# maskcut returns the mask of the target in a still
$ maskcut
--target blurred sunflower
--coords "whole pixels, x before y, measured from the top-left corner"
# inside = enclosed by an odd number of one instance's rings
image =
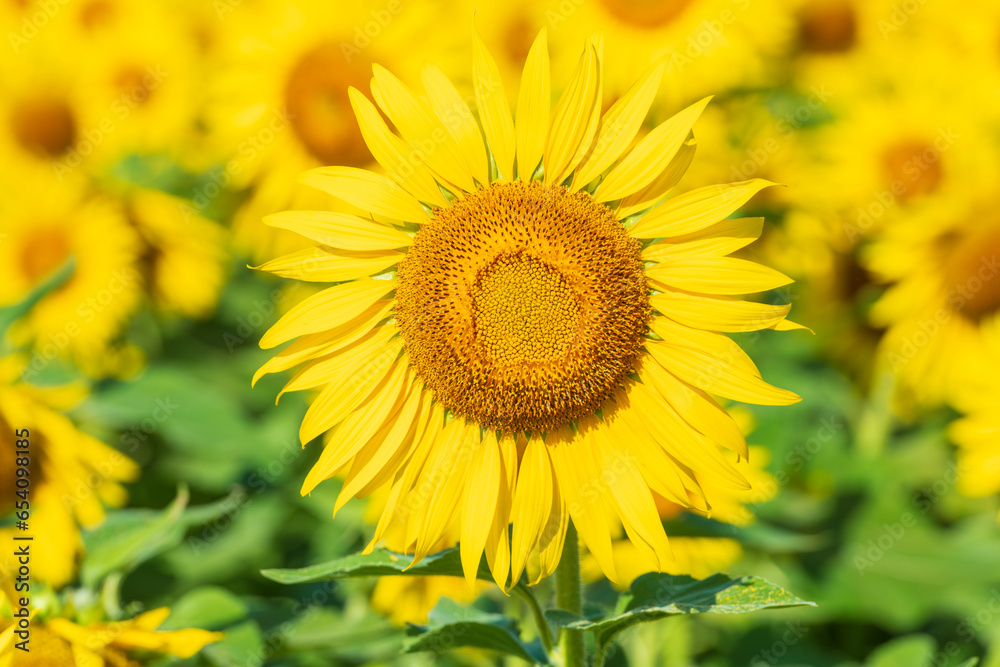
[[[35,351],[32,368],[50,363],[54,359],[72,359],[83,371],[94,376],[123,376],[135,371],[140,360],[138,351],[118,341],[128,317],[141,303],[143,283],[137,264],[141,250],[140,238],[129,224],[119,203],[108,197],[88,194],[85,184],[77,177],[59,182],[56,177],[37,171],[20,175],[18,196],[0,202],[0,232],[5,240],[0,245],[0,306],[20,302],[31,290],[73,258],[74,270],[66,282],[43,297],[24,318],[13,326],[10,335],[16,344],[32,345]]]
[[[963,415],[949,426],[949,438],[958,446],[957,457],[960,478],[958,488],[964,495],[972,497],[984,497],[1000,493],[1000,414],[1000,381],[994,372],[1000,360],[1000,337],[996,337],[979,367],[979,373],[968,381],[965,388],[954,402]]]
[[[171,610],[165,607],[146,612],[130,620],[96,623],[80,625],[66,618],[51,618],[32,624],[30,653],[18,653],[16,664],[20,667],[140,667],[150,661],[134,659],[129,652],[137,651],[191,658],[205,646],[218,641],[224,637],[223,633],[213,632],[193,628],[169,631],[156,630],[168,619]],[[0,626],[5,633],[15,628],[11,620],[0,615]],[[9,658],[0,651],[0,667],[6,667],[3,661]],[[13,647],[7,653],[12,659]]]
[[[770,459],[768,449],[751,445],[748,467],[743,470],[751,488],[743,490],[705,482],[701,485],[711,509],[701,513],[723,522],[739,526],[750,524],[754,518],[751,507],[771,499],[778,490],[777,480],[765,469]],[[673,574],[684,574],[704,579],[714,573],[725,571],[742,557],[744,551],[736,539],[716,537],[671,537],[671,545],[675,561],[666,564],[664,571]],[[625,590],[637,576],[649,571],[648,562],[637,547],[627,539],[616,539],[612,544],[614,562],[619,578],[617,585]],[[653,496],[661,519],[667,520],[691,509],[673,502],[654,492]],[[581,562],[581,572],[585,581],[595,581],[601,578],[601,569],[596,559],[589,555]],[[753,428],[752,416],[744,410],[733,407],[730,412],[746,436]]]
[[[351,113],[348,87],[367,87],[373,60],[390,63],[395,69],[413,68],[430,47],[443,40],[427,36],[428,27],[441,23],[433,19],[435,3],[404,4],[399,11],[376,10],[363,3],[321,3],[299,0],[260,5],[253,11],[227,14],[219,49],[222,64],[213,82],[208,119],[220,153],[234,156],[226,163],[224,177],[238,186],[254,188],[234,219],[235,241],[239,249],[259,260],[302,246],[295,236],[262,226],[262,215],[285,207],[329,206],[329,199],[295,185],[295,177],[304,170],[330,163],[364,167],[372,160]]]
[[[165,312],[191,318],[205,317],[213,312],[225,280],[228,257],[227,247],[228,237],[221,226],[197,214],[188,202],[159,191],[141,188],[136,188],[123,195],[127,202],[128,218],[144,243],[139,264],[152,302],[156,308]]]
[[[827,86],[838,88],[859,77],[865,78],[870,67],[895,54],[914,53],[913,44],[921,39],[920,20],[914,21],[911,13],[904,13],[904,20],[900,20],[901,9],[897,0],[782,0],[783,9],[790,19],[784,24],[789,31],[787,38],[795,57],[790,59],[791,73],[795,81],[802,87]]]
[[[454,524],[458,526],[464,571],[472,580],[484,550],[498,586],[518,579],[531,552],[536,552],[542,577],[555,570],[570,519],[610,579],[616,580],[611,547],[612,528],[619,520],[654,569],[672,560],[651,491],[682,505],[709,509],[701,482],[748,489],[737,462],[749,455],[743,434],[709,393],[747,402],[788,405],[799,397],[764,382],[752,362],[724,332],[788,327],[787,308],[740,301],[727,296],[766,290],[788,283],[787,277],[757,264],[725,257],[760,235],[761,221],[724,219],[769,183],[758,180],[706,188],[661,201],[687,166],[689,133],[707,99],[685,109],[633,144],[663,74],[663,62],[651,69],[602,116],[600,57],[594,41],[587,44],[576,71],[549,117],[548,53],[544,29],[529,52],[514,124],[497,67],[477,35],[474,41],[475,98],[482,126],[440,69],[427,64],[420,73],[429,102],[423,102],[386,69],[375,65],[371,92],[402,137],[392,134],[374,105],[355,89],[349,93],[367,143],[389,177],[347,166],[313,169],[300,179],[371,213],[371,218],[326,212],[289,212],[269,217],[268,224],[300,232],[321,245],[265,263],[262,270],[310,281],[341,282],[294,306],[260,341],[265,349],[299,338],[260,369],[255,378],[307,362],[282,391],[322,388],[299,429],[303,444],[328,431],[325,449],[303,485],[303,494],[342,470],[348,471],[338,504],[387,484],[391,493],[373,541],[379,541],[401,507],[417,508],[405,514],[405,546],[420,561]],[[413,146],[433,145],[415,161]],[[530,436],[519,454],[515,434]]]
[[[612,101],[625,94],[633,82],[637,68],[641,69],[670,54],[662,98],[673,104],[691,101],[722,90],[759,87],[774,83],[777,75],[777,58],[785,52],[788,32],[786,15],[779,0],[762,0],[752,4],[747,0],[601,0],[585,3],[545,0],[528,4],[537,24],[552,27],[555,71],[571,71],[572,59],[562,62],[581,40],[598,31],[602,32],[611,53],[629,53],[629,58],[609,63],[603,74],[601,84],[608,99]]]
[[[1000,223],[994,200],[973,193],[989,192],[975,185],[998,177],[998,170],[984,167],[976,179],[969,179],[970,194],[925,206],[886,228],[865,252],[866,263],[873,273],[890,287],[870,311],[873,324],[888,328],[881,345],[883,364],[897,377],[903,391],[903,408],[911,398],[926,406],[955,401],[982,372],[983,360],[1000,340]]]
[[[78,73],[87,88],[88,99],[93,111],[87,125],[79,128],[93,138],[95,157],[88,158],[109,166],[132,154],[168,155],[176,163],[191,165],[198,164],[191,156],[199,154],[196,119],[204,100],[204,85],[199,75],[198,48],[194,34],[187,30],[181,14],[157,3],[136,3],[123,0],[89,0],[75,5],[61,17],[67,22],[65,38],[88,53]]]
[[[0,427],[4,456],[0,468],[6,479],[14,479],[15,430],[29,430],[31,489],[31,532],[46,536],[46,548],[32,553],[32,578],[58,588],[69,582],[74,575],[77,557],[82,548],[80,529],[96,526],[104,520],[104,506],[122,506],[127,495],[121,483],[134,480],[139,472],[138,466],[123,454],[79,430],[62,412],[69,409],[85,396],[83,389],[72,385],[59,388],[36,388],[17,381],[25,369],[25,360],[15,357],[0,358]],[[5,574],[15,568],[11,551],[5,553],[0,568]],[[13,511],[13,494],[3,499],[2,514]],[[0,532],[6,542],[16,531],[12,528],[3,528]]]

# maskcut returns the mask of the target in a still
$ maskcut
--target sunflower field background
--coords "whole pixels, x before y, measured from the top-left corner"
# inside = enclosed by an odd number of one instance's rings
[[[791,304],[790,316],[810,330],[732,334],[770,381],[803,397],[793,406],[726,405],[751,443],[752,490],[734,494],[708,516],[658,504],[676,559],[666,572],[703,579],[717,572],[761,577],[814,604],[745,615],[674,613],[618,634],[604,664],[727,667],[1000,667],[1000,23],[1000,5],[992,0],[476,0],[4,0],[0,6],[0,425],[1,443],[0,665],[282,667],[528,664],[537,631],[529,605],[487,583],[440,575],[289,579],[289,571],[354,555],[371,540],[386,494],[348,502],[331,518],[342,482],[335,479],[299,494],[317,452],[297,438],[309,392],[279,394],[289,372],[250,379],[272,354],[257,344],[279,317],[320,288],[247,268],[306,247],[300,237],[261,220],[285,209],[336,209],[336,200],[297,181],[303,171],[325,165],[374,165],[355,117],[348,87],[368,92],[375,62],[415,85],[423,62],[435,62],[464,95],[472,91],[472,22],[492,54],[513,106],[523,64],[540,29],[547,29],[554,96],[568,78],[587,39],[601,32],[605,110],[656,60],[671,53],[647,121],[656,124],[710,94],[714,97],[694,126],[695,158],[676,191],[759,178],[777,183],[743,205],[738,215],[765,218],[761,241],[737,253],[788,274],[795,282],[763,296],[765,303]],[[642,569],[625,539],[614,544],[618,589],[588,553],[581,562],[588,602],[606,613]],[[30,533],[31,654],[17,652],[19,547]],[[507,648],[491,651],[456,629],[469,621],[504,630]],[[30,476],[30,515],[20,515],[18,469]],[[553,596],[548,578],[533,588],[539,600]],[[19,462],[21,439],[30,441],[30,464]]]

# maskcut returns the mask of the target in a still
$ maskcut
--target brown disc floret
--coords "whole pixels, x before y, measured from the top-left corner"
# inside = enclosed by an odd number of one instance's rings
[[[487,428],[517,432],[548,432],[597,409],[632,370],[646,331],[650,308],[638,241],[629,237],[610,209],[583,192],[571,193],[565,187],[504,181],[466,195],[450,207],[438,210],[433,220],[421,228],[399,269],[396,314],[409,356],[419,375],[453,413],[472,419]]]

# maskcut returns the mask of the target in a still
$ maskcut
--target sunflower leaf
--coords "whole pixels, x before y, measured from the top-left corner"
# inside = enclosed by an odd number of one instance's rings
[[[733,579],[717,573],[701,581],[684,575],[649,573],[638,577],[620,601],[618,613],[600,620],[591,620],[580,618],[561,610],[551,610],[545,613],[550,624],[573,629],[594,631],[599,649],[606,646],[616,634],[636,624],[660,619],[671,615],[705,613],[737,614],[769,608],[816,605],[798,598],[780,587],[757,577],[748,576]]]
[[[65,283],[75,271],[76,260],[72,256],[57,270],[52,273],[31,290],[25,298],[17,303],[0,308],[0,340],[2,340],[8,328],[16,321],[25,315],[44,297]],[[1,240],[4,235],[0,235]]]
[[[414,566],[410,567],[413,557],[381,549],[368,554],[356,554],[315,565],[297,569],[268,569],[261,572],[264,577],[278,583],[287,584],[309,583],[317,581],[363,577],[398,576],[426,576],[430,575],[464,577],[458,547],[429,555]],[[485,562],[481,561],[477,578],[486,581],[494,581]]]
[[[188,529],[210,522],[234,511],[234,495],[215,503],[191,508],[187,507],[189,495],[187,490],[182,488],[173,503],[161,512],[143,509],[128,509],[111,512],[100,526],[94,530],[85,532],[83,536],[86,555],[81,565],[81,579],[86,586],[94,587],[108,575],[117,571],[128,573],[144,562],[180,544]]]
[[[403,652],[410,653],[427,651],[436,653],[460,647],[485,648],[516,657],[533,664],[550,664],[539,641],[527,642],[521,641],[515,620],[502,615],[489,613],[470,607],[464,607],[447,598],[442,598],[431,612],[427,626],[410,625],[408,631],[414,636],[403,644]]]

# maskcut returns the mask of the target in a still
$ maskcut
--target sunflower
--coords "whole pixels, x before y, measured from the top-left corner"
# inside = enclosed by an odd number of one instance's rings
[[[157,630],[170,616],[170,609],[165,607],[143,613],[133,619],[80,625],[67,618],[50,618],[41,623],[35,621],[31,630],[30,652],[17,654],[18,667],[139,667],[147,661],[139,662],[128,655],[132,650],[189,658],[197,654],[204,646],[219,641],[224,637],[223,633],[211,632],[194,628],[167,631]],[[15,628],[11,619],[0,616],[0,627],[6,632]],[[0,651],[0,666],[7,667],[3,661],[15,653],[12,646],[6,655]]]
[[[297,0],[283,3],[268,3],[249,11],[226,13],[218,50],[219,64],[211,81],[208,118],[216,154],[231,156],[219,177],[239,188],[252,188],[248,199],[233,218],[236,247],[257,259],[302,247],[295,236],[261,225],[262,215],[288,207],[328,207],[329,199],[311,190],[295,186],[294,178],[304,170],[327,164],[343,164],[355,167],[368,167],[372,158],[352,117],[348,86],[363,88],[368,84],[373,58],[406,70],[440,44],[443,33],[430,38],[426,29],[441,22],[432,20],[437,2],[402,4],[402,11],[374,9],[363,3],[323,3]]]
[[[15,357],[0,358],[0,427],[4,456],[0,469],[7,479],[14,479],[15,431],[28,430],[31,485],[30,494],[31,512],[30,533],[45,536],[45,548],[32,553],[32,577],[58,589],[72,579],[82,547],[80,529],[96,526],[104,520],[104,505],[122,506],[127,496],[121,482],[135,480],[139,467],[123,454],[81,431],[62,413],[83,398],[83,389],[74,386],[40,389],[19,382],[18,378],[25,370],[25,360]],[[16,569],[11,550],[5,552],[0,568],[5,573]],[[14,496],[4,498],[3,515],[13,510]],[[12,527],[0,530],[6,543],[17,532]]]
[[[349,92],[364,138],[387,175],[345,166],[309,170],[301,180],[370,213],[369,218],[322,211],[294,211],[269,216],[267,223],[308,236],[320,245],[267,262],[260,268],[285,277],[336,284],[293,307],[261,339],[264,349],[298,338],[260,369],[255,378],[306,363],[282,391],[320,389],[299,430],[303,444],[326,432],[324,451],[302,486],[304,495],[332,476],[347,470],[338,505],[388,484],[389,498],[370,546],[378,542],[395,519],[405,523],[405,547],[419,561],[456,525],[465,575],[472,581],[484,550],[497,585],[518,580],[529,557],[539,559],[539,577],[554,571],[571,521],[609,579],[616,580],[610,539],[619,522],[655,570],[673,558],[651,492],[684,506],[709,509],[701,482],[745,490],[747,446],[737,425],[709,394],[760,404],[790,404],[799,397],[765,383],[750,358],[722,332],[794,327],[784,319],[790,308],[745,302],[729,296],[764,291],[790,282],[775,270],[726,256],[759,236],[761,220],[725,219],[769,182],[758,180],[708,187],[665,199],[691,159],[690,131],[707,99],[688,107],[634,142],[666,66],[657,63],[603,115],[598,40],[588,42],[574,74],[550,112],[547,37],[543,29],[528,54],[514,123],[497,67],[478,36],[474,37],[475,100],[481,123],[441,70],[430,64],[421,71],[427,102],[377,64],[371,88],[378,107],[356,89]],[[390,119],[401,135],[390,132],[378,109]]]
[[[765,469],[769,459],[769,451],[759,446],[750,446],[750,464],[744,471],[751,488],[744,491],[703,482],[702,487],[711,510],[701,513],[722,522],[737,526],[747,525],[754,520],[752,507],[773,498],[778,488],[777,480]],[[670,539],[675,561],[666,564],[665,571],[671,574],[684,574],[699,578],[705,578],[716,572],[725,571],[742,557],[743,551],[739,542],[733,538],[713,537],[674,537]],[[648,562],[637,547],[627,539],[617,539],[612,544],[615,567],[619,578],[618,586],[625,590],[637,576],[648,571]],[[654,499],[661,519],[671,519],[690,509],[673,502],[654,492]],[[589,555],[581,562],[581,573],[585,581],[597,581],[602,574],[597,560]],[[753,427],[752,416],[745,410],[734,406],[730,412],[744,434],[748,436]]]
[[[35,169],[19,175],[20,190],[16,199],[0,201],[0,233],[4,239],[0,246],[0,306],[20,302],[38,285],[72,259],[74,263],[73,272],[62,285],[45,295],[12,329],[10,335],[16,344],[33,346],[34,354],[29,371],[37,371],[56,359],[71,359],[84,371],[95,376],[126,375],[134,371],[139,361],[137,350],[118,342],[129,316],[140,306],[144,282],[137,264],[141,251],[141,241],[127,220],[120,203],[109,197],[91,194],[81,178],[68,178],[60,182],[57,177]]]
[[[980,169],[964,183],[965,193],[926,205],[886,227],[863,255],[867,266],[880,281],[889,285],[885,293],[871,309],[870,318],[876,326],[888,328],[880,346],[883,366],[897,377],[901,390],[901,408],[915,402],[923,407],[955,402],[967,392],[967,385],[981,376],[984,360],[1000,341],[1000,224],[995,197],[983,194],[990,192],[989,184],[1000,175],[1000,164],[979,159]]]
[[[157,308],[165,312],[193,318],[208,316],[214,309],[225,280],[227,259],[227,235],[220,225],[197,214],[188,202],[159,191],[141,188],[136,188],[124,194],[129,219],[143,241],[143,248],[141,265],[150,299]]]
[[[629,58],[607,65],[602,83],[606,94],[613,100],[627,92],[635,76],[636,68],[643,68],[670,54],[661,100],[674,104],[691,101],[722,90],[763,87],[774,84],[780,73],[779,60],[786,52],[789,33],[788,20],[779,0],[762,0],[751,3],[744,0],[599,0],[593,2],[562,2],[557,0],[529,3],[545,25],[552,28],[555,71],[572,70],[572,59],[561,64],[559,53],[570,54],[578,40],[596,31],[602,32],[610,52],[629,54]]]
[[[202,88],[197,80],[193,39],[185,35],[173,15],[151,3],[130,3],[107,0],[75,3],[55,15],[34,38],[17,47],[14,54],[0,63],[0,79],[5,93],[0,103],[0,158],[20,164],[42,166],[62,179],[80,173],[101,174],[131,153],[171,153],[179,161],[186,153],[179,149],[195,133],[195,113]],[[12,21],[3,34],[20,34],[23,24]]]
[[[1000,384],[994,372],[1000,359],[1000,347],[996,346],[997,338],[988,352],[988,356],[980,362],[980,371],[975,377],[968,380],[962,393],[953,401],[964,415],[949,426],[949,437],[958,447],[957,454],[958,468],[960,475],[958,488],[961,493],[970,497],[984,497],[1000,493],[1000,445],[997,437],[1000,432]]]

